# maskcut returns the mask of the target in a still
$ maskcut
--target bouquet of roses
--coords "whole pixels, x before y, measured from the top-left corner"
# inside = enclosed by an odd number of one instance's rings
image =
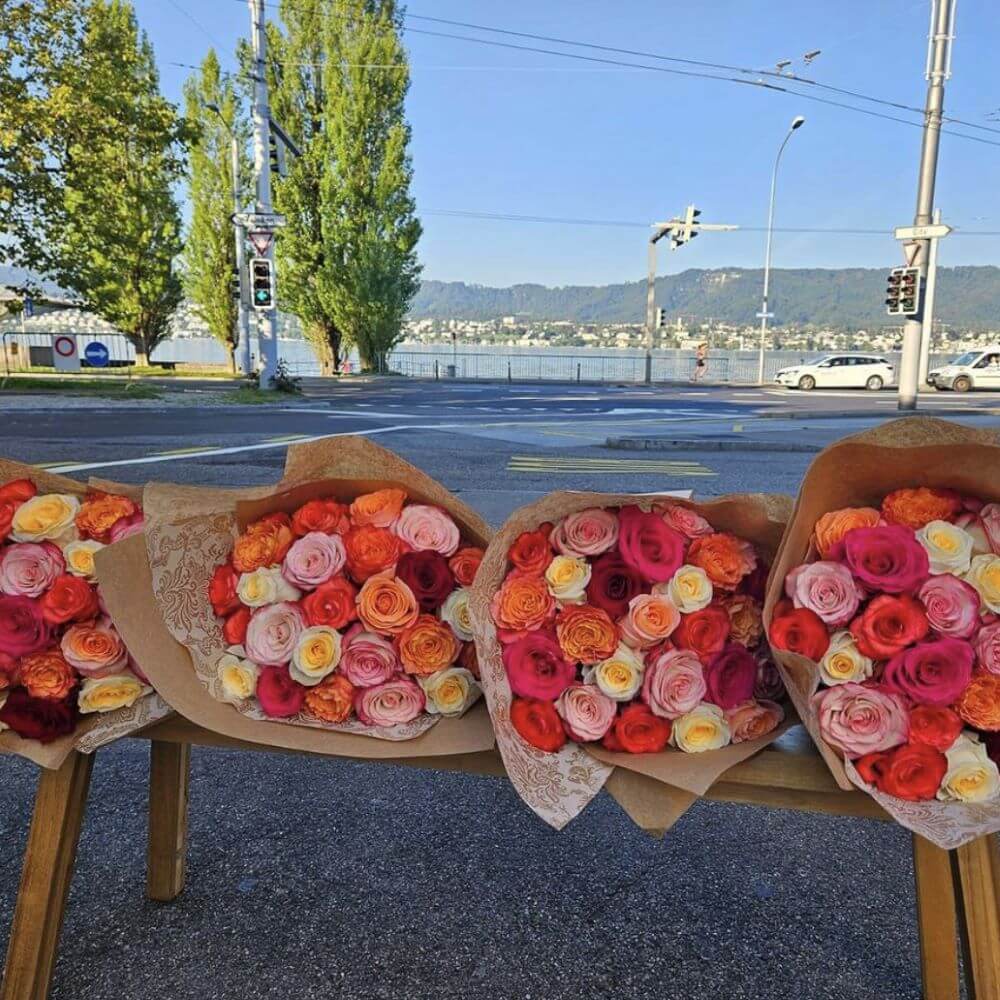
[[[494,718],[510,722],[500,749],[553,756],[583,750],[594,759],[651,773],[647,765],[633,765],[634,755],[661,755],[661,779],[670,782],[676,753],[706,755],[693,786],[681,779],[677,786],[702,792],[720,772],[769,742],[784,719],[783,688],[764,638],[761,615],[768,565],[781,525],[760,517],[758,500],[746,497],[743,506],[759,516],[748,535],[740,530],[739,501],[723,501],[730,509],[717,512],[678,500],[609,497],[581,507],[576,494],[549,499],[537,519],[523,510],[516,517],[518,531],[506,525],[490,549],[488,575],[477,578],[477,620],[482,662],[492,661],[499,669],[483,677]],[[728,748],[717,772],[709,759]],[[557,824],[565,819],[543,811],[544,817]]]
[[[889,464],[856,495],[865,502],[841,506],[837,497],[812,522],[804,559],[785,550],[769,599],[769,638],[799,695],[814,735],[843,762],[848,779],[867,790],[904,823],[934,839],[954,836],[934,822],[943,807],[993,809],[1000,824],[1000,504],[961,481],[969,476],[951,457],[951,484],[947,468],[927,466],[925,484],[884,488],[885,479],[913,483],[914,455],[904,455],[905,470]],[[811,494],[827,463],[818,460],[802,489]],[[868,439],[892,441],[891,427]],[[796,517],[791,530],[801,534],[807,523]],[[926,426],[931,441],[941,432],[932,423]]]

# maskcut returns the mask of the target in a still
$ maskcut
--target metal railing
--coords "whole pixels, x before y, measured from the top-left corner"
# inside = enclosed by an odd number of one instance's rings
[[[123,334],[77,334],[61,332],[21,332],[8,330],[0,334],[0,354],[5,379],[15,375],[48,375],[58,373],[62,375],[84,374],[92,378],[95,374],[116,375],[125,378],[131,377],[131,369],[134,364],[134,353],[132,346]],[[74,340],[80,359],[79,371],[56,368],[56,342],[62,339]],[[86,348],[92,342],[99,342],[107,349],[109,356],[108,365],[101,367],[92,367],[83,355]]]

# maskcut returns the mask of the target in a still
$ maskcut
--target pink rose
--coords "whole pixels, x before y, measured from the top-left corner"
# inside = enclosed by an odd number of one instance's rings
[[[427,505],[414,504],[404,508],[392,527],[396,535],[405,542],[413,550],[427,550],[437,552],[444,556],[452,556],[457,550],[460,543],[460,531],[450,516],[440,508]]]
[[[967,512],[960,515],[954,522],[956,526],[962,528],[973,540],[973,554],[988,554],[992,552],[992,547],[983,522],[978,513]]]
[[[49,626],[43,618],[41,607],[34,599],[21,596],[0,596],[0,656],[10,657],[15,659],[41,651],[49,645],[51,635]]]
[[[995,622],[982,628],[977,637],[975,647],[975,652],[980,668],[990,673],[1000,674],[1000,622]]]
[[[566,659],[558,642],[554,636],[541,630],[528,633],[503,648],[502,655],[504,665],[512,691],[520,697],[550,701],[556,699],[576,678],[576,665]]]
[[[685,548],[685,539],[683,535],[671,528],[656,514],[644,512],[637,506],[625,506],[619,512],[619,551],[624,561],[638,572],[644,579],[653,583],[667,582],[684,562]]]
[[[380,685],[361,689],[355,695],[354,707],[360,721],[367,725],[387,727],[409,722],[418,717],[424,709],[426,701],[424,693],[419,685],[404,675],[400,674],[393,679]]]
[[[707,690],[705,700],[726,710],[752,698],[757,674],[757,662],[745,647],[735,643],[729,643],[710,660],[704,671]]]
[[[904,702],[899,695],[875,687],[852,683],[845,683],[819,692],[813,696],[813,705],[817,712],[820,731],[825,741],[851,759],[870,753],[888,750],[907,741],[909,730],[909,718]]]
[[[622,640],[629,646],[635,649],[646,649],[665,640],[680,625],[681,615],[677,608],[666,595],[654,594],[640,594],[630,600],[626,614],[618,623]]]
[[[971,680],[974,661],[973,647],[967,641],[951,638],[941,638],[933,641],[924,642],[898,653],[889,660],[884,669],[882,683],[886,690],[897,692],[916,704],[934,707],[947,707],[957,700]]]
[[[388,681],[400,670],[400,662],[392,643],[374,633],[361,630],[353,630],[345,640],[339,670],[356,687],[373,687]]]
[[[114,524],[110,530],[109,535],[110,542],[114,543],[139,533],[143,530],[144,522],[144,516],[141,510],[133,514],[120,519]]]
[[[732,744],[758,739],[773,731],[784,720],[784,710],[781,705],[771,701],[757,701],[749,700],[725,712],[725,718],[730,728]]]
[[[596,556],[612,549],[618,541],[619,531],[618,517],[614,511],[600,508],[591,508],[583,511],[571,513],[558,522],[550,537],[550,541],[562,555],[581,558]]]
[[[828,626],[837,627],[847,624],[856,613],[864,594],[845,565],[836,562],[820,561],[796,567],[788,574],[785,582],[786,592],[796,608],[806,608],[817,614]]]
[[[0,558],[0,593],[33,598],[40,597],[52,584],[57,577],[65,572],[65,561],[59,548],[50,541],[39,543],[15,543],[6,548]]]
[[[932,576],[922,585],[917,595],[924,607],[930,627],[939,634],[959,639],[970,639],[980,626],[980,597],[975,588],[965,581],[947,573]]]
[[[655,715],[673,720],[694,709],[704,698],[707,689],[702,666],[696,654],[689,650],[668,650],[647,666],[643,679],[641,698]]]
[[[298,604],[287,602],[281,602],[256,609],[252,614],[247,628],[245,646],[249,658],[259,665],[283,665],[289,662],[306,623],[302,610]]]
[[[256,696],[264,714],[272,718],[289,718],[296,715],[301,711],[305,696],[306,688],[292,679],[287,668],[276,665],[262,666],[257,682]]]
[[[930,572],[928,553],[919,543],[912,529],[901,525],[887,525],[865,528],[856,528],[844,536],[844,557],[855,578],[868,590],[891,594],[912,593],[925,581]]]
[[[129,654],[121,638],[107,617],[95,621],[74,624],[63,634],[60,645],[63,657],[77,672],[86,677],[99,678],[120,673],[128,669]]]
[[[555,707],[570,738],[578,742],[593,742],[603,738],[615,720],[617,707],[615,702],[604,694],[596,685],[573,683],[561,694],[555,703]]]
[[[282,574],[287,581],[300,589],[311,590],[324,583],[340,572],[346,561],[346,552],[340,535],[328,535],[322,532],[310,532],[295,541],[286,554],[282,568]]]
[[[706,519],[694,511],[678,504],[674,504],[664,507],[660,512],[661,516],[667,525],[690,539],[713,534],[715,530]]]
[[[981,523],[992,553],[1000,555],[1000,503],[991,503],[984,506],[979,513]]]

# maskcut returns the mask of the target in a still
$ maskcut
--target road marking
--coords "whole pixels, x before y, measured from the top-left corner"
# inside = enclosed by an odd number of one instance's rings
[[[607,459],[583,457],[572,457],[526,456],[514,455],[508,462],[507,471],[524,473],[641,474],[664,476],[717,476],[715,472],[695,461],[667,461],[624,459]]]

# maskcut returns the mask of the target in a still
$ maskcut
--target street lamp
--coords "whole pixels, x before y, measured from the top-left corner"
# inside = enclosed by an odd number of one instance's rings
[[[805,117],[800,115],[793,119],[776,156],[771,182],[767,233],[762,306],[759,316],[761,321],[758,366],[758,383],[763,385],[764,381],[766,338],[767,334],[769,281],[771,260],[774,208],[777,173],[782,154],[793,133],[805,123]]]

